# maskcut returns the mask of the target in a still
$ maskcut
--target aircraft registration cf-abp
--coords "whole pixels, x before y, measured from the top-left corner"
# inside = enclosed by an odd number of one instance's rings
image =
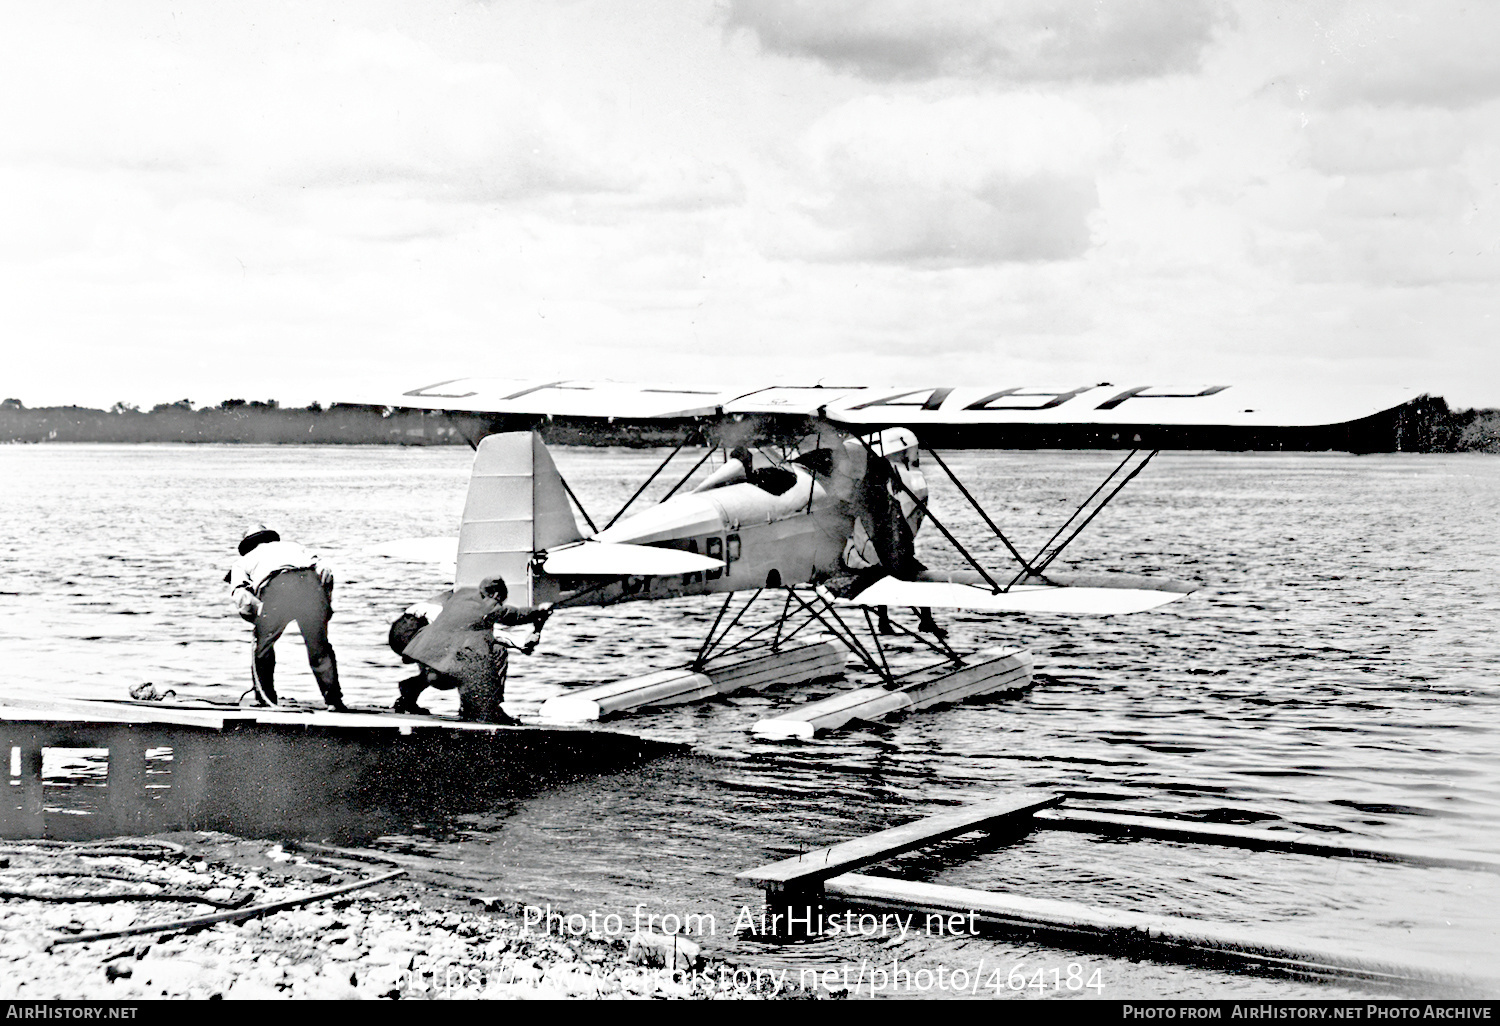
[[[503,576],[514,601],[568,607],[724,593],[725,602],[696,657],[679,669],[590,689],[548,702],[542,711],[552,717],[593,718],[779,682],[797,682],[840,673],[850,653],[881,682],[758,724],[762,734],[794,736],[1023,684],[1031,678],[1030,654],[1012,648],[962,655],[949,645],[931,610],[960,609],[991,613],[1123,614],[1153,609],[1195,590],[1192,584],[1123,573],[1066,574],[1052,568],[1067,546],[1157,453],[1142,443],[1131,450],[1037,552],[1022,552],[942,458],[930,438],[1003,444],[1006,430],[1086,428],[1129,443],[1166,431],[1304,429],[1357,422],[1413,398],[1410,392],[1256,390],[1247,386],[1096,385],[1057,390],[1028,387],[774,387],[731,393],[582,381],[519,381],[472,378],[361,399],[373,405],[490,415],[505,429],[479,440],[454,558],[457,586]],[[532,426],[555,418],[686,424],[687,438],[601,528],[583,510]],[[928,504],[927,468],[944,473],[1003,547],[1009,565],[986,565]],[[906,673],[894,673],[879,638],[898,630],[932,648],[940,662]],[[641,494],[691,441],[706,450],[689,472],[656,503],[631,511]],[[930,526],[953,550],[950,567],[927,567],[916,558],[915,535]],[[778,614],[756,628],[744,623],[745,611],[768,588],[784,593]],[[816,623],[837,642],[793,643],[803,629]],[[394,544],[379,552],[410,559],[423,545]],[[891,609],[916,610],[916,629],[904,625]],[[752,593],[742,609],[728,616],[735,592]],[[694,484],[692,479],[718,452],[724,460]],[[745,635],[729,644],[735,626]]]

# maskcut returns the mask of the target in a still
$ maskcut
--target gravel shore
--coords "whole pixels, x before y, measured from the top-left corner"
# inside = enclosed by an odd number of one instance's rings
[[[394,867],[288,852],[275,843],[201,833],[72,845],[49,842],[0,842],[0,993],[0,999],[382,999],[779,998],[811,996],[797,990],[781,991],[721,960],[704,958],[692,942],[651,934],[619,939],[548,936],[525,930],[519,907],[491,898],[458,907],[454,899],[405,877],[293,908],[210,925],[80,942],[73,938],[219,914],[242,915],[248,909],[305,897],[378,875]],[[119,900],[122,895],[152,896],[155,900]]]

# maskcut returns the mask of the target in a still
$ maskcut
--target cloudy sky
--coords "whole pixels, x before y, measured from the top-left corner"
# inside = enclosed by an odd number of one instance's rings
[[[723,385],[785,382],[1043,385],[1118,380],[1189,383],[1285,380],[1413,386],[1463,405],[1500,405],[1500,208],[1500,4],[1246,0],[723,0],[170,4],[141,0],[0,3],[0,393],[33,405],[271,398],[298,404],[386,381],[415,385],[458,375],[578,377]]]

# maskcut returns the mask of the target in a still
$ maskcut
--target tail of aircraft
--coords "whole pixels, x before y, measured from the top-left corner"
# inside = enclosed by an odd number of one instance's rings
[[[477,447],[460,530],[455,580],[456,587],[475,586],[488,577],[500,575],[506,582],[512,604],[531,605],[534,601],[531,561],[534,553],[583,539],[575,521],[562,479],[537,432],[510,432],[486,436]]]

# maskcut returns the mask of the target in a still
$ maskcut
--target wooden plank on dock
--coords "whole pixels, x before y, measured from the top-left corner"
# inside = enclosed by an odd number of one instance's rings
[[[1025,687],[1031,681],[1033,658],[1028,651],[1011,648],[995,648],[980,651],[974,658],[980,661],[893,689],[876,686],[845,692],[756,722],[751,729],[756,735],[772,739],[811,738],[822,732],[839,729],[854,720],[873,722],[897,712],[915,711],[997,691]]]
[[[0,697],[0,722],[47,724],[55,730],[71,726],[94,727],[113,725],[162,726],[185,726],[221,730],[234,725],[291,726],[364,730],[397,730],[403,734],[415,729],[437,729],[493,734],[499,732],[534,728],[472,722],[431,715],[408,715],[385,712],[335,712],[319,709],[288,707],[231,707],[184,703],[104,700]]]
[[[1074,810],[1048,809],[1033,816],[1037,827],[1114,835],[1129,835],[1330,857],[1345,857],[1419,865],[1479,870],[1500,873],[1500,857],[1489,853],[1440,849],[1413,843],[1359,841],[1358,845],[1324,833],[1276,831],[1234,825],[1201,823],[1157,817]]]
[[[1403,954],[1398,958],[1372,954],[1327,951],[1260,930],[1179,917],[1159,916],[1051,899],[1042,899],[849,873],[824,880],[824,895],[857,906],[917,915],[911,929],[922,930],[929,914],[951,924],[955,918],[998,932],[1090,939],[1094,945],[1135,954],[1147,953],[1170,960],[1256,967],[1315,977],[1338,976],[1399,985],[1436,984],[1460,992],[1494,992],[1500,981],[1475,979],[1453,972],[1450,966],[1426,965]]]
[[[758,883],[770,892],[811,889],[830,877],[875,864],[927,845],[971,832],[991,828],[1005,821],[1028,822],[1032,813],[1061,802],[1064,796],[1056,794],[1024,793],[995,798],[939,813],[873,834],[857,838],[738,874],[737,878]]]
[[[232,712],[138,705],[130,703],[109,703],[75,699],[8,696],[0,699],[0,719],[29,722],[69,722],[135,724],[165,724],[223,729],[227,720],[246,717]]]

